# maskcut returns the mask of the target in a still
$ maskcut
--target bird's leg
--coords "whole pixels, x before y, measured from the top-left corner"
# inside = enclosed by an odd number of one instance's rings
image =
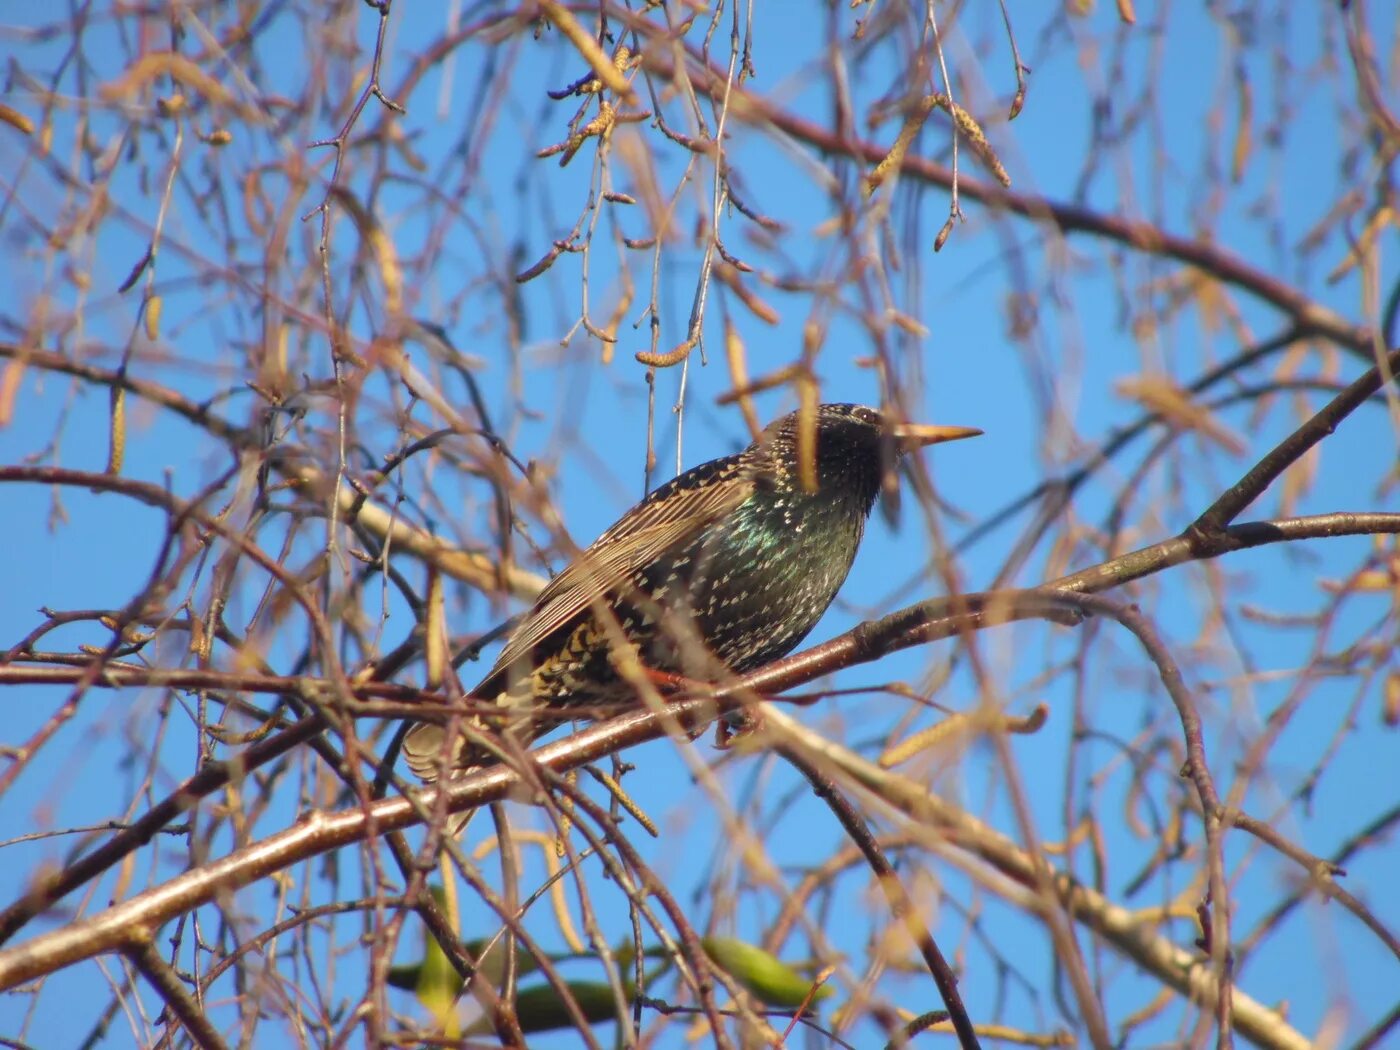
[[[679,699],[689,696],[705,695],[714,689],[712,684],[689,678],[678,673],[643,667],[642,671],[647,680],[666,696],[672,699]],[[686,737],[691,741],[698,739],[704,732],[704,726],[686,730]]]
[[[720,749],[727,749],[737,740],[758,731],[762,724],[761,714],[755,704],[725,712],[716,723],[715,746]],[[651,683],[672,696],[702,696],[713,693],[715,685],[678,674],[644,667],[642,672]],[[689,735],[692,740],[697,738],[704,730],[697,730]]]
[[[709,684],[685,677],[677,673],[643,667],[643,674],[652,684],[669,694],[702,694],[713,688]]]

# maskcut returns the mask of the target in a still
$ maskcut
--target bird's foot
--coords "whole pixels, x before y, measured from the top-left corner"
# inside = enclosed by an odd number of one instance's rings
[[[759,732],[762,727],[762,715],[756,707],[731,710],[720,717],[715,726],[715,745],[717,749],[727,750]]]

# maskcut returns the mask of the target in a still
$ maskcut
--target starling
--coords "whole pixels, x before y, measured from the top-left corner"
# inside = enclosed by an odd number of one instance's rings
[[[628,512],[548,584],[510,637],[496,664],[470,696],[522,711],[506,730],[523,747],[551,725],[540,713],[635,701],[635,691],[616,671],[617,654],[629,643],[643,667],[699,681],[752,670],[793,650],[823,616],[848,574],[889,461],[916,447],[978,435],[979,429],[891,423],[876,409],[851,404],[821,404],[815,414],[815,491],[802,485],[799,412],[781,417],[744,451],[696,466],[658,488]],[[473,727],[474,744],[459,736],[447,755],[444,726],[423,722],[410,728],[402,746],[408,766],[421,780],[434,781],[443,767],[464,773],[494,761],[479,725]]]

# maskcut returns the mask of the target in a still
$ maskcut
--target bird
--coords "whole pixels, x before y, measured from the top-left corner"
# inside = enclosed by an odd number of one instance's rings
[[[556,724],[597,706],[641,702],[617,666],[625,646],[647,671],[705,682],[755,669],[792,651],[819,622],[849,573],[888,466],[916,448],[982,434],[977,428],[910,424],[862,404],[828,403],[776,419],[743,451],[697,465],[649,493],[549,582],[510,635],[494,666],[468,697],[504,707],[505,728],[492,729],[479,720],[449,740],[447,725],[420,721],[407,730],[402,743],[406,765],[423,782],[434,783],[444,771],[454,778],[498,761],[508,748],[489,744],[505,735],[522,748]]]

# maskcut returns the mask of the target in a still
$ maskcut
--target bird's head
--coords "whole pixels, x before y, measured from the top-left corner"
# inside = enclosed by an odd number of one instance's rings
[[[806,417],[800,410],[778,419],[767,428],[759,443],[775,466],[782,485],[811,492],[847,496],[867,514],[890,468],[905,454],[920,447],[980,435],[980,430],[967,427],[926,425],[897,422],[875,408],[849,403],[824,403]],[[805,450],[807,442],[815,438],[815,456]],[[806,428],[811,426],[810,437],[803,435]]]
[[[897,422],[876,409],[852,403],[826,403],[818,406],[811,423],[819,461],[872,457],[877,464],[886,447],[898,456],[924,446],[980,435],[982,431],[975,428],[956,426],[942,426]],[[762,439],[776,455],[796,457],[803,442],[802,431],[806,422],[800,410],[779,418],[767,428]]]

